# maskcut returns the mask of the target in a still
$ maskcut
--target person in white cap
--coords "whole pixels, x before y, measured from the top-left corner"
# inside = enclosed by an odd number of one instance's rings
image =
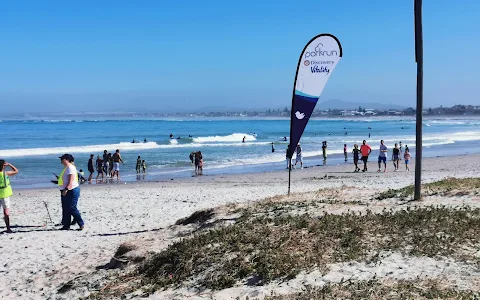
[[[300,162],[301,168],[302,170],[303,168],[303,164],[302,153],[302,149],[300,145],[300,143],[298,143],[296,149],[296,157],[295,168],[298,162]]]

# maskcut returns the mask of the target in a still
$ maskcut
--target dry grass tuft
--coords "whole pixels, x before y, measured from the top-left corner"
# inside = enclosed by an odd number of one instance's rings
[[[425,196],[439,195],[450,196],[456,196],[465,195],[473,193],[480,188],[480,178],[464,178],[460,179],[454,178],[447,178],[442,180],[422,185],[422,194]],[[414,187],[415,186],[411,185],[400,189],[390,189],[386,191],[379,194],[376,198],[378,200],[382,200],[394,198],[398,198],[402,200],[406,200],[412,197],[414,193]]]

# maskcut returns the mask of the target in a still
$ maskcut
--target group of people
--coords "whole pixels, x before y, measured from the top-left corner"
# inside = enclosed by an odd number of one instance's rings
[[[103,156],[98,155],[96,160],[94,163],[94,154],[91,154],[88,162],[88,166],[89,176],[87,180],[89,182],[91,182],[96,169],[97,173],[96,180],[98,180],[100,176],[102,181],[105,175],[108,178],[114,179],[116,175],[118,182],[120,179],[120,163],[124,163],[118,148],[113,155],[106,150],[104,150]]]
[[[195,167],[194,172],[195,175],[203,175],[203,156],[201,152],[202,151],[193,151],[195,152],[191,152],[189,156],[191,163],[194,164]]]
[[[372,150],[371,148],[364,139],[359,149],[357,144],[354,145],[353,154],[353,159],[355,167],[354,172],[359,172],[360,168],[358,167],[358,163],[360,159],[363,161],[364,165],[362,172],[368,171],[368,160]],[[384,167],[383,172],[386,172],[387,168],[387,159],[388,147],[385,145],[384,140],[381,140],[379,145],[378,168],[377,172],[381,172],[382,162]],[[400,146],[396,142],[392,152],[392,156],[391,160],[393,161],[394,171],[398,171],[400,166],[400,162],[403,149],[400,141]],[[411,157],[408,146],[407,144],[403,153],[403,157],[405,162],[406,171],[409,171],[409,165]],[[348,158],[347,155],[347,148],[345,143],[344,148],[345,162]]]
[[[120,179],[120,163],[124,164],[121,154],[118,148],[113,155],[106,150],[105,149],[102,156],[98,155],[96,160],[94,162],[94,154],[91,154],[88,162],[88,166],[89,176],[87,180],[83,176],[84,174],[82,169],[80,169],[80,182],[86,181],[91,182],[96,169],[97,173],[96,180],[98,180],[100,176],[102,181],[105,175],[108,179],[114,179],[116,175],[117,181],[121,180]],[[145,174],[147,169],[147,165],[145,160],[141,159],[141,156],[138,156],[136,162],[136,174]]]
[[[352,151],[355,168],[354,172],[358,172],[361,170],[358,166],[358,162],[361,160],[364,166],[362,172],[368,171],[368,160],[371,153],[372,149],[366,142],[364,139],[359,149],[358,144],[354,144],[354,148]],[[400,166],[400,162],[402,155],[405,163],[406,171],[409,171],[409,164],[411,159],[411,155],[407,144],[405,148],[404,152],[401,141],[398,145],[396,142],[392,152],[392,159],[394,167],[394,171],[398,171]],[[387,166],[387,157],[388,149],[383,140],[381,140],[379,145],[378,168],[377,172],[381,172],[381,167],[383,162],[384,170],[382,171],[386,172]],[[299,162],[302,169],[303,169],[303,165],[302,148],[299,142],[295,148],[296,158],[295,164],[292,164],[291,160],[288,156],[290,145],[287,146],[286,156],[287,166],[287,170],[291,164],[294,170]],[[327,157],[327,141],[322,141],[322,150],[323,160],[326,161]],[[347,144],[344,144],[344,149],[343,147],[345,161],[348,161],[348,157]],[[273,144],[272,145],[272,152],[274,151]]]
[[[65,154],[59,157],[63,169],[55,182],[60,190],[62,213],[61,230],[70,230],[71,226],[76,224],[79,226],[77,230],[84,230],[84,222],[78,209],[77,206],[80,195],[79,178],[79,173],[76,168],[74,162],[74,157],[69,154]],[[13,165],[4,160],[0,160],[0,205],[3,210],[5,224],[6,224],[6,233],[12,233],[10,222],[10,198],[13,194],[12,188],[10,182],[10,177],[19,173],[19,170]]]

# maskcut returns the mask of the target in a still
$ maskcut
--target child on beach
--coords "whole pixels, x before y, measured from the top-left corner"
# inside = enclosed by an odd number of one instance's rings
[[[360,151],[357,144],[354,144],[354,148],[352,152],[353,152],[353,159],[355,167],[355,171],[353,172],[359,172],[360,170],[359,166],[358,168],[358,163],[359,159]]]
[[[409,171],[409,162],[411,158],[411,156],[408,149],[406,147],[404,157],[406,167],[406,171]]]
[[[144,173],[146,173],[147,166],[145,160],[142,160],[141,164],[143,172]]]
[[[344,144],[344,149],[343,147],[344,152],[345,162],[348,160],[347,151],[347,144]]]
[[[10,163],[3,161],[5,160],[0,160],[0,205],[3,209],[4,219],[6,226],[6,233],[11,233],[13,232],[10,227],[9,211],[10,205],[10,197],[13,195],[9,177],[18,174],[18,169]],[[6,167],[10,167],[11,171],[5,171]]]

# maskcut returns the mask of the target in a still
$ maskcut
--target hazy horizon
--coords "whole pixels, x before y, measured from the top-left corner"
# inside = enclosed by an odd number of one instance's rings
[[[321,32],[336,34],[342,44],[344,56],[329,80],[317,106],[321,110],[321,104],[338,98],[345,102],[393,104],[415,108],[416,68],[414,57],[413,2],[406,1],[394,3],[344,1],[322,2],[297,1],[294,6],[286,2],[277,2],[273,5],[251,1],[236,3],[161,3],[156,1],[103,3],[88,1],[75,5],[64,2],[33,2],[26,5],[13,2],[4,3],[0,15],[2,46],[0,50],[0,101],[3,105],[0,114],[121,111],[170,113],[193,111],[208,107],[218,107],[249,110],[290,107],[294,77],[299,55],[307,42]],[[431,1],[423,4],[424,48],[424,107],[451,106],[457,104],[480,105],[476,84],[480,62],[475,56],[480,50],[480,43],[476,37],[480,21],[477,17],[480,2],[466,0],[459,5],[452,1]]]

